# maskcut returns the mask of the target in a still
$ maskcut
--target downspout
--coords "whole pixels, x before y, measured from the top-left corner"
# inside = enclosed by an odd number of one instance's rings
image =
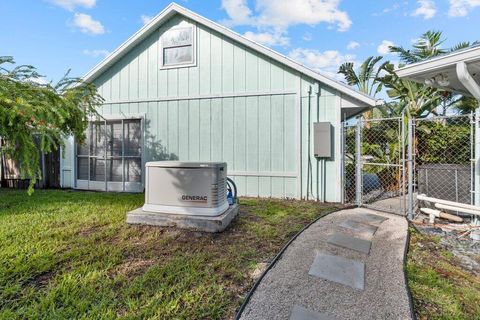
[[[459,80],[468,91],[479,101],[480,101],[480,87],[473,78],[469,72],[465,63],[465,62],[461,61],[463,62],[458,62],[456,65],[456,70],[457,76]]]
[[[475,118],[475,158],[475,175],[474,180],[475,182],[474,187],[475,191],[474,196],[474,204],[479,207],[480,203],[480,138],[480,129],[478,126],[480,114],[480,109],[477,107]],[[456,64],[456,70],[457,76],[459,80],[462,84],[472,95],[480,104],[480,87],[469,72],[467,66],[465,62],[461,61]],[[474,225],[480,225],[480,220],[476,215],[473,222]]]

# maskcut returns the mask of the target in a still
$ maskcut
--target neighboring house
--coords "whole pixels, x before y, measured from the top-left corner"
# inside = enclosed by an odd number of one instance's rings
[[[89,141],[86,146],[76,146],[72,138],[68,141],[61,167],[61,186],[83,189],[122,191],[142,191],[144,183],[144,165],[146,161],[176,159],[184,161],[227,161],[228,175],[234,178],[241,195],[267,197],[307,198],[307,181],[310,199],[341,201],[341,121],[375,106],[376,100],[352,89],[346,85],[309,69],[274,51],[247,39],[228,29],[175,4],[171,4],[86,75],[83,80],[96,84],[105,101],[98,112],[105,118],[99,123],[92,123],[88,133]],[[313,122],[326,121],[331,123],[332,136],[331,143],[332,156],[327,159],[315,159],[313,152]]]

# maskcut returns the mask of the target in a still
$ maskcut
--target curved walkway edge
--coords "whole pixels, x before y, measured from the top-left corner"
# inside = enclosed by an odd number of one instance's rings
[[[404,258],[408,236],[408,224],[405,218],[363,208],[355,208],[338,211],[317,220],[296,237],[288,246],[273,266],[266,272],[239,316],[242,319],[411,319],[411,308],[404,273]]]

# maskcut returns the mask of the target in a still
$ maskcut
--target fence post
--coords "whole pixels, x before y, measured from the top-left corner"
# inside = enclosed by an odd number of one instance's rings
[[[341,203],[345,205],[345,144],[346,146],[345,139],[345,123],[341,122],[340,136],[341,150],[341,176],[340,174],[341,182]]]
[[[476,108],[475,114],[474,143],[474,191],[474,205],[480,206],[480,174],[479,170],[480,150],[480,108]],[[480,225],[480,219],[475,215],[473,225]]]
[[[407,161],[408,169],[408,219],[413,221],[413,210],[414,212],[413,203],[413,138],[414,122],[413,124],[414,119],[408,116],[408,163]]]
[[[363,179],[362,175],[361,142],[361,136],[362,122],[362,118],[358,118],[357,122],[356,131],[356,157],[355,155],[356,163],[356,202],[357,206],[361,206],[362,204],[362,189]]]

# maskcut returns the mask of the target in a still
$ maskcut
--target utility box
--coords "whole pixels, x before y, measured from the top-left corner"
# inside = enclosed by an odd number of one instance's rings
[[[313,137],[314,147],[314,156],[318,158],[332,158],[332,141],[331,143],[332,137],[332,130],[330,122],[314,122],[313,125],[314,133]]]

